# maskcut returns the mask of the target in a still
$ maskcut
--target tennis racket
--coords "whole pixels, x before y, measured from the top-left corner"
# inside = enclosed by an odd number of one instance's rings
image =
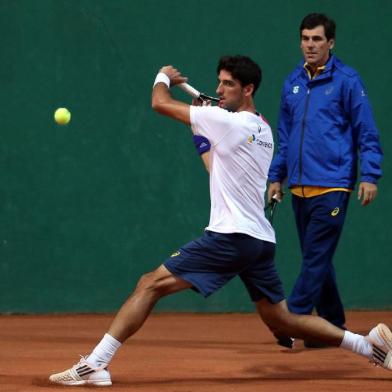
[[[187,83],[183,83],[176,85],[180,88],[185,92],[194,98],[203,100],[204,101],[208,100],[216,102],[219,102],[220,100],[219,98],[207,95],[199,91]]]
[[[272,226],[274,216],[276,209],[276,208],[279,203],[279,199],[278,201],[277,195],[274,195],[271,200],[265,208],[265,214],[267,218],[271,224]]]

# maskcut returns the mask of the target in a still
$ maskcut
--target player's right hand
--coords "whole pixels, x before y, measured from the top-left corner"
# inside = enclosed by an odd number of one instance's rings
[[[177,69],[170,65],[168,65],[162,67],[159,72],[164,73],[169,77],[170,81],[170,86],[173,86],[178,84],[187,82],[188,78],[181,75],[181,74]]]
[[[192,101],[192,106],[211,106],[212,103],[211,100],[204,100],[200,98],[194,98]]]
[[[268,202],[272,202],[271,201],[274,195],[278,202],[281,202],[283,198],[284,193],[283,192],[283,188],[281,183],[279,182],[273,182],[272,184],[271,182],[268,188]]]

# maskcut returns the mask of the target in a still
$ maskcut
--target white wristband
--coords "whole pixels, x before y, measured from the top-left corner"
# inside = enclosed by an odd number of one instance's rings
[[[153,87],[155,87],[155,85],[159,83],[164,83],[169,89],[170,87],[170,80],[168,76],[165,73],[159,72],[156,77],[154,83]]]

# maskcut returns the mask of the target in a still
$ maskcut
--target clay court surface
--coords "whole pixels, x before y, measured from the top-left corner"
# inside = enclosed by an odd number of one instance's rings
[[[12,392],[90,391],[94,389],[116,391],[165,392],[203,392],[318,391],[392,391],[392,373],[372,366],[365,359],[340,349],[304,349],[301,343],[292,351],[277,346],[268,331],[255,314],[154,314],[140,331],[121,348],[110,367],[113,386],[104,388],[55,386],[48,383],[47,378],[50,373],[64,370],[78,360],[78,355],[88,354],[109,326],[111,315],[0,316],[0,392]],[[392,313],[370,312],[350,312],[348,316],[348,325],[351,330],[365,334],[380,320],[392,326]]]

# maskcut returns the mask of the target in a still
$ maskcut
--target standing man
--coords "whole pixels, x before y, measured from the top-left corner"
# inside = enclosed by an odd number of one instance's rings
[[[373,201],[377,193],[377,182],[381,175],[382,154],[378,133],[364,86],[357,72],[345,65],[331,53],[335,43],[335,21],[322,14],[313,13],[306,16],[300,26],[301,49],[305,60],[287,77],[282,91],[280,113],[278,122],[279,150],[272,163],[269,174],[268,200],[276,195],[280,200],[283,196],[282,183],[286,180],[292,194],[292,202],[303,258],[301,270],[288,301],[289,310],[298,314],[311,314],[314,307],[319,315],[340,328],[345,328],[345,315],[336,282],[332,260],[343,226],[350,194],[355,188],[358,157],[360,162],[360,179],[358,196],[364,207]],[[312,347],[314,342],[305,341],[305,346]]]
[[[159,299],[167,295],[191,288],[205,296],[210,295],[236,276],[241,277],[261,318],[274,333],[278,335],[317,339],[334,346],[340,346],[373,360],[388,370],[392,370],[392,334],[387,326],[380,324],[372,329],[366,338],[338,328],[319,317],[292,315],[287,309],[282,286],[274,264],[275,240],[274,231],[262,212],[268,172],[273,152],[273,143],[271,129],[256,111],[253,98],[261,80],[261,69],[247,56],[221,57],[217,70],[219,82],[217,90],[220,100],[219,107],[196,107],[172,99],[169,87],[187,81],[173,66],[162,67],[156,78],[152,96],[152,107],[158,112],[191,126],[194,134],[207,137],[211,144],[209,168],[211,205],[210,222],[204,234],[198,239],[183,246],[154,271],[142,276],[132,294],[119,310],[108,331],[90,354],[67,371],[49,376],[52,383],[67,385],[111,385],[111,378],[107,368],[115,353],[122,343],[136,332],[142,325]],[[373,357],[372,350],[377,350]]]

